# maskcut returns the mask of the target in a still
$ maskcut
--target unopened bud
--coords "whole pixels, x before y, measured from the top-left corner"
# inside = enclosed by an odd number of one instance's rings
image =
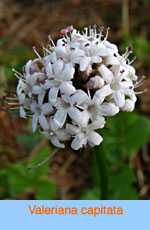
[[[73,29],[73,26],[71,25],[66,28],[70,33]]]
[[[121,109],[122,111],[131,112],[134,110],[135,104],[133,100],[129,99],[128,98],[125,102],[125,104]]]
[[[92,71],[92,66],[90,65],[89,64],[83,73],[83,79],[85,80],[91,75]]]
[[[86,87],[90,89],[98,88],[102,88],[104,84],[104,79],[97,75],[95,77],[89,78],[91,79],[87,82]]]

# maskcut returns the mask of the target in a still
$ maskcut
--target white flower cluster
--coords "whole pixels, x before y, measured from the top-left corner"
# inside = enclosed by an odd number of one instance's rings
[[[108,29],[106,29],[106,35],[103,36],[104,27],[100,27],[98,31],[95,26],[92,28],[85,28],[82,33],[70,26],[61,31],[62,36],[55,45],[50,36],[49,39],[50,41],[46,48],[42,46],[44,57],[41,57],[33,47],[34,51],[38,57],[32,61],[30,60],[26,63],[22,75],[14,70],[15,74],[19,80],[17,88],[17,95],[20,112],[20,116],[26,118],[31,116],[32,120],[33,133],[35,132],[39,123],[40,132],[44,134],[51,142],[55,147],[64,148],[65,141],[71,141],[71,146],[75,151],[88,145],[92,146],[99,145],[103,139],[96,130],[104,128],[106,122],[104,116],[115,116],[120,110],[125,111],[131,111],[135,108],[136,97],[135,88],[142,84],[144,77],[139,80],[136,75],[135,70],[131,65],[135,58],[130,62],[128,59],[129,54],[132,53],[132,47],[127,47],[123,55],[119,54],[117,46],[107,41],[108,33]]]

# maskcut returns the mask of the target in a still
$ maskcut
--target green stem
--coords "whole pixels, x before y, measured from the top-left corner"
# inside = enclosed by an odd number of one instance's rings
[[[59,148],[55,148],[52,153],[41,162],[34,166],[30,168],[28,168],[28,170],[32,170],[37,168],[41,166],[45,163],[58,152]]]
[[[100,186],[101,196],[101,200],[107,200],[108,198],[108,175],[107,164],[106,160],[105,153],[102,148],[103,147],[94,147],[94,151],[96,155],[99,171],[100,177]]]

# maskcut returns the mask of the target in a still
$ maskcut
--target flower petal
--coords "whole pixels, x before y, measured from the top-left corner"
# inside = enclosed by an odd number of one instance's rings
[[[70,134],[64,129],[59,130],[57,132],[57,136],[59,140],[64,141],[71,139],[70,138]]]
[[[55,51],[53,51],[50,55],[50,60],[53,62],[51,63],[55,63],[57,60],[57,56]]]
[[[71,96],[70,100],[72,104],[73,102],[73,104],[76,103],[79,105],[83,103],[84,102],[89,101],[89,97],[88,97],[87,93],[86,93],[82,90],[77,90],[75,94]]]
[[[98,63],[102,62],[102,58],[98,56],[93,56],[92,59],[93,64],[94,63]]]
[[[65,81],[70,80],[72,79],[74,74],[75,70],[72,66],[69,65],[71,64],[66,64],[66,66],[64,70],[61,74],[61,79]]]
[[[64,64],[62,60],[57,60],[53,65],[53,67],[55,75],[58,75],[62,72]]]
[[[119,107],[123,107],[125,103],[125,96],[119,89],[118,91],[114,91],[113,94],[114,99],[116,103]]]
[[[72,143],[71,144],[72,149],[77,150],[85,146],[87,142],[87,138],[85,138],[84,134],[81,134],[79,135],[73,139]]]
[[[19,99],[19,103],[22,104],[24,102],[25,98],[25,94],[24,93],[20,93],[22,94],[19,94],[18,99]]]
[[[69,134],[73,135],[77,135],[80,131],[79,127],[69,124],[66,125],[66,130]]]
[[[42,105],[44,98],[45,94],[45,90],[43,90],[43,92],[39,95],[38,96],[38,104],[41,105]]]
[[[36,85],[34,87],[33,85],[32,92],[33,94],[37,94],[38,95],[42,93],[43,91],[41,87]]]
[[[123,107],[121,107],[121,109],[122,111],[131,112],[134,110],[135,106],[135,102],[133,100],[129,99],[128,99],[124,101],[126,102],[125,103]]]
[[[106,64],[109,65],[120,65],[120,63],[117,57],[113,56],[111,56],[106,59]]]
[[[75,87],[73,86],[71,81],[67,81],[69,82],[62,82],[61,86],[60,84],[60,89],[61,93],[63,93],[69,95],[74,94],[76,91]]]
[[[32,128],[33,132],[35,132],[37,127],[38,118],[38,114],[36,112],[32,117]]]
[[[42,109],[42,113],[46,115],[51,113],[52,111],[53,113],[53,108],[51,104],[49,103],[44,103],[41,108]]]
[[[51,143],[55,146],[59,148],[65,148],[65,145],[59,142],[59,141],[56,135],[52,136],[50,140],[51,140]]]
[[[56,103],[59,89],[60,88],[54,87],[50,89],[49,92],[48,99],[49,97],[49,102],[52,102],[50,103],[55,104]]]
[[[113,91],[112,90],[110,87],[110,85],[105,85],[105,86],[98,90],[96,92],[93,99],[95,102],[96,100],[98,104],[98,101],[100,105],[104,100],[106,96],[107,98],[107,96],[112,94]],[[97,96],[99,100],[96,99]]]
[[[41,126],[44,130],[48,130],[49,129],[49,125],[46,118],[42,113],[39,117],[39,122]]]
[[[83,71],[86,69],[89,64],[91,64],[91,57],[85,57],[87,56],[83,57],[82,57],[80,61],[80,70]]]
[[[32,63],[32,61],[30,60],[26,63],[25,67],[25,71],[28,75],[30,67]]]
[[[66,111],[60,110],[59,110],[55,113],[54,117],[54,121],[56,124],[58,128],[62,128],[62,127],[64,124],[66,120],[67,116],[67,115]]]
[[[49,62],[46,67],[46,72],[47,76],[49,79],[53,77],[54,77],[54,75],[52,69],[52,64]]]
[[[25,118],[26,118],[26,114],[24,109],[21,105],[20,108],[20,117]]]
[[[66,47],[62,46],[57,46],[59,47],[55,47],[55,51],[59,57],[64,57],[66,54]]]
[[[111,83],[114,77],[112,72],[103,64],[98,68],[98,69],[101,75],[107,83]]]
[[[82,119],[82,113],[75,107],[73,106],[69,109],[68,114],[72,120],[78,123],[79,122],[80,123]]]
[[[112,116],[116,115],[119,111],[118,105],[117,107],[114,103],[109,102],[111,103],[103,103],[103,104],[99,106],[99,111],[101,115],[106,116]]]
[[[93,131],[91,131],[88,136],[88,144],[91,146],[99,145],[103,140],[103,139],[97,132]]]
[[[103,128],[106,122],[104,118],[105,117],[100,116],[99,119],[98,119],[94,121],[89,125],[88,124],[88,129],[92,131],[98,129]]]

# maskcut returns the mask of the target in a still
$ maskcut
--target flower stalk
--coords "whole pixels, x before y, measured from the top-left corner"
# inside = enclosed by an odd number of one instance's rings
[[[93,149],[96,156],[99,172],[100,178],[100,199],[103,200],[107,200],[108,198],[109,187],[108,180],[108,171],[106,159],[105,152],[103,150],[102,145],[101,147],[97,146],[99,147],[94,147],[94,149]]]

